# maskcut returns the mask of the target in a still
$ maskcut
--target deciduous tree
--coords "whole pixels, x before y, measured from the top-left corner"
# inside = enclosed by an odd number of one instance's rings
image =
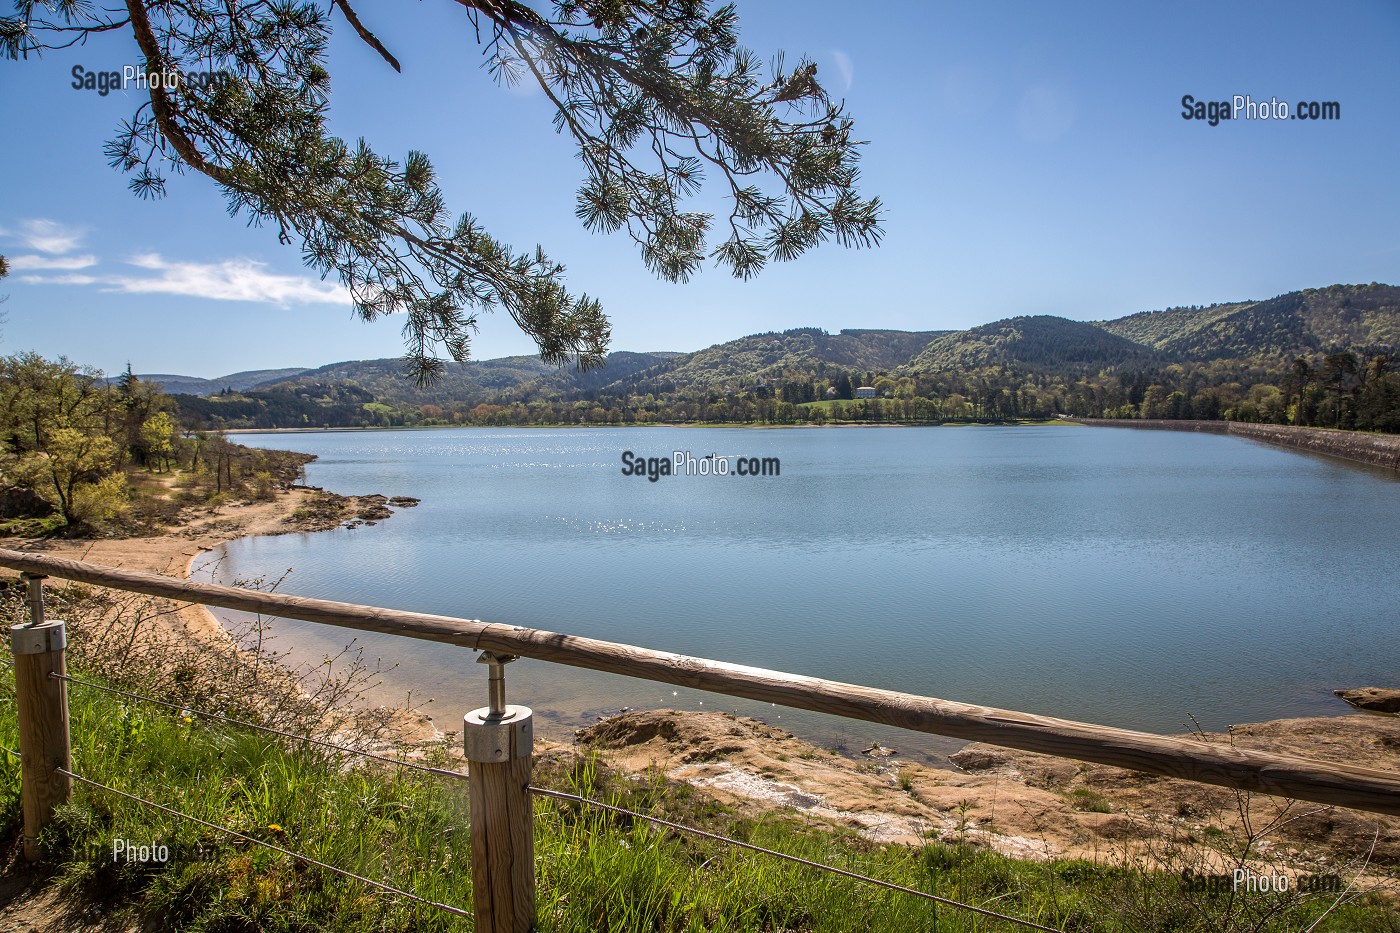
[[[153,459],[158,472],[163,472],[169,467],[170,461],[175,451],[176,423],[168,413],[161,411],[151,416],[141,425],[141,439],[147,453],[149,466]]]
[[[84,432],[76,428],[64,426],[51,430],[43,451],[34,451],[22,459],[17,469],[19,476],[32,476],[35,488],[55,505],[68,523],[74,525],[93,516],[84,514],[80,504],[86,504],[84,486],[102,481],[116,460],[116,446],[107,435]]]

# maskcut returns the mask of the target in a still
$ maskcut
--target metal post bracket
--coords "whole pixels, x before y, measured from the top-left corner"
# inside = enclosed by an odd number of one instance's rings
[[[504,763],[513,759],[530,757],[533,749],[532,722],[532,709],[520,706],[507,706],[501,714],[497,714],[487,707],[474,710],[464,715],[463,728],[464,751],[468,761],[483,763]]]
[[[489,665],[488,682],[488,706],[471,711],[464,716],[463,729],[464,750],[468,761],[482,763],[502,763],[531,756],[533,744],[532,725],[532,711],[527,707],[506,705],[504,665],[517,659],[517,656],[482,650],[476,662]]]
[[[42,654],[64,650],[67,646],[65,621],[61,620],[48,620],[37,625],[28,624],[11,627],[12,646],[14,655],[27,655]]]

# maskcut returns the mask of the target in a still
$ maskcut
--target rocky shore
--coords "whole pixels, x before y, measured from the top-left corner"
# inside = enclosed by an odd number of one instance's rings
[[[982,847],[1019,859],[1081,858],[1099,862],[1164,865],[1184,851],[1199,849],[1206,863],[1223,868],[1222,844],[1278,822],[1251,845],[1250,861],[1303,873],[1366,871],[1365,886],[1400,892],[1400,818],[1304,803],[1043,755],[973,743],[951,757],[958,770],[940,769],[900,759],[897,750],[873,746],[854,759],[825,750],[770,724],[726,714],[658,710],[623,713],[581,731],[578,742],[613,766],[631,772],[656,772],[702,789],[724,801],[758,811],[779,808],[853,828],[873,842],[918,845],[933,839]],[[1400,771],[1400,716],[1349,715],[1234,726],[1227,734],[1196,734],[1192,738],[1273,752]]]
[[[191,561],[202,552],[241,537],[317,532],[344,526],[371,525],[391,517],[395,509],[418,506],[418,499],[380,495],[341,495],[317,487],[293,485],[268,500],[232,500],[216,506],[183,508],[177,522],[161,534],[137,537],[3,539],[6,547],[167,575],[187,575]]]
[[[1400,435],[1391,435],[1295,426],[1217,421],[1133,419],[1074,419],[1076,423],[1088,426],[1122,427],[1227,434],[1302,451],[1325,454],[1367,464],[1400,470]]]

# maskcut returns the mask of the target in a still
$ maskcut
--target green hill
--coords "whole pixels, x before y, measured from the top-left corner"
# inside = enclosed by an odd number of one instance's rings
[[[1400,347],[1400,287],[1374,284],[1353,286],[1339,285],[1290,293],[1262,301],[1223,304],[1202,308],[1181,308],[1137,314],[1099,324],[1106,331],[1151,348],[1174,360],[1193,361],[1240,358],[1282,359],[1297,355],[1309,355],[1351,348]]]
[[[164,391],[171,394],[210,395],[227,389],[242,391],[292,378],[307,371],[304,367],[245,371],[208,379],[175,374],[136,374],[140,380],[158,385]]]
[[[593,391],[674,358],[678,354],[666,352],[643,353],[619,351],[609,354],[605,366],[586,372],[545,363],[535,356],[520,356],[446,364],[440,377],[431,386],[419,386],[404,374],[403,360],[396,358],[342,362],[299,373],[294,379],[259,387],[265,390],[284,389],[297,392],[321,386],[348,384],[367,391],[378,402],[390,405],[412,405],[486,401],[505,394],[520,398],[545,397]]]
[[[937,337],[909,362],[906,369],[911,372],[962,372],[992,367],[1012,365],[1035,369],[1094,369],[1131,362],[1147,362],[1155,355],[1145,347],[1095,325],[1052,316],[1016,317]]]
[[[1270,299],[1138,313],[1111,321],[1079,322],[1051,316],[1016,317],[934,338],[904,369],[909,372],[960,372],[1007,365],[1037,371],[1083,371],[1097,368],[1227,360],[1269,364],[1346,349],[1400,348],[1400,287],[1374,284],[1357,286],[1339,285],[1284,294]]]
[[[612,353],[603,369],[582,373],[523,356],[448,365],[433,386],[419,387],[403,375],[400,359],[335,363],[241,392],[179,400],[194,424],[225,427],[394,426],[425,424],[598,424],[680,422],[796,423],[838,417],[843,420],[1010,420],[1068,414],[1091,417],[1218,418],[1392,431],[1400,429],[1400,375],[1392,358],[1400,347],[1400,287],[1374,284],[1310,289],[1261,300],[1140,313],[1109,321],[1083,322],[1047,315],[1017,316],[957,332],[848,329],[834,334],[812,327],[750,335],[690,353]],[[856,402],[833,415],[829,402]],[[859,388],[869,385],[875,395],[862,401]]]
[[[609,386],[609,390],[644,392],[733,392],[750,388],[762,381],[771,385],[796,376],[809,378],[831,368],[881,373],[898,368],[940,331],[913,332],[889,330],[847,329],[833,335],[819,328],[798,328],[792,330],[751,335],[688,354],[679,355],[662,366]]]

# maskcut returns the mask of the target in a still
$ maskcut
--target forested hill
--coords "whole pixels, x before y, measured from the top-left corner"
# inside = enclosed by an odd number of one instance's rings
[[[952,332],[933,339],[902,369],[912,373],[973,371],[988,367],[1019,366],[1031,369],[1061,370],[1066,368],[1096,370],[1103,367],[1146,362],[1158,358],[1158,354],[1139,344],[1096,325],[1052,316],[1030,316],[1007,319],[959,332]]]
[[[306,371],[304,368],[274,369],[245,371],[209,379],[197,377],[171,374],[135,374],[141,381],[158,386],[163,392],[196,395],[210,395],[228,390],[242,391],[292,378]],[[117,381],[114,376],[109,382]]]
[[[343,362],[307,370],[294,370],[295,377],[241,391],[217,392],[206,397],[184,394],[175,396],[190,422],[203,426],[253,428],[387,426],[440,420],[448,409],[460,413],[481,404],[500,400],[573,397],[666,362],[679,354],[618,351],[610,354],[605,366],[585,372],[542,362],[537,356],[520,356],[445,365],[440,377],[431,386],[420,386],[404,375],[401,358]]]
[[[262,389],[290,389],[296,391],[317,386],[351,384],[369,393],[376,401],[391,405],[418,405],[470,400],[475,403],[500,394],[561,395],[593,391],[642,371],[665,363],[679,355],[671,352],[644,353],[617,351],[609,354],[605,366],[584,372],[543,362],[536,356],[516,356],[464,363],[447,363],[440,378],[429,386],[419,386],[403,375],[403,361],[397,358],[337,363],[306,371],[276,386],[264,385]]]
[[[1142,313],[1098,324],[1104,330],[1157,351],[1170,360],[1193,361],[1238,358],[1267,358],[1276,359],[1341,350],[1400,346],[1400,287],[1375,284],[1364,286],[1336,286],[1290,293],[1267,300]]]
[[[664,393],[679,391],[711,393],[741,391],[762,384],[779,384],[789,378],[819,376],[830,370],[873,372],[891,371],[906,362],[941,331],[914,332],[849,328],[833,335],[819,328],[799,328],[790,330],[752,335],[679,356],[666,363],[617,382],[609,388],[625,391]]]
[[[945,335],[933,340],[902,369],[910,373],[954,372],[1009,366],[1027,370],[1094,372],[1106,366],[1117,368],[1232,359],[1268,365],[1341,350],[1400,349],[1400,287],[1374,284],[1362,286],[1336,286],[1290,293],[1266,300],[1142,312],[1107,322],[1078,322],[1052,316],[1016,317]]]
[[[605,368],[585,373],[547,365],[531,355],[449,365],[438,382],[424,389],[404,377],[399,359],[340,363],[300,373],[290,380],[206,398],[180,397],[188,422],[213,427],[373,426],[419,424],[507,424],[723,421],[789,423],[826,420],[1004,420],[1072,415],[1089,417],[1222,418],[1400,431],[1400,287],[1373,284],[1304,290],[1265,300],[1146,312],[1104,322],[1082,322],[1049,316],[1017,316],[957,332],[854,329],[832,334],[814,327],[751,335],[691,353],[612,353]]]

